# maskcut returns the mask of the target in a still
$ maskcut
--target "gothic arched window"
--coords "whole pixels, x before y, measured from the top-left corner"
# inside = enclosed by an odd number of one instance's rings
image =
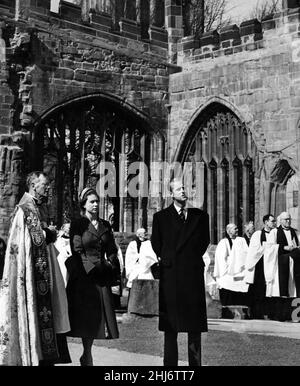
[[[218,103],[214,103],[195,119],[183,144],[180,162],[184,163],[192,158],[194,163],[193,177],[198,173],[202,176],[197,183],[204,187],[197,190],[199,196],[196,202],[210,214],[211,239],[212,243],[217,243],[224,235],[225,228],[228,223],[235,223],[238,227],[241,234],[244,222],[254,219],[254,182],[252,144],[251,134],[233,112]]]

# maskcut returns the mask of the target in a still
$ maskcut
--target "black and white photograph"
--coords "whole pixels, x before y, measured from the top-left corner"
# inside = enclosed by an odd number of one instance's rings
[[[198,383],[206,367],[300,367],[300,0],[0,0],[0,367],[99,367],[98,381],[129,383]]]

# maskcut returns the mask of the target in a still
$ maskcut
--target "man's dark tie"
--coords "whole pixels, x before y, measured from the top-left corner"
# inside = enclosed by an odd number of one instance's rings
[[[179,211],[179,214],[180,218],[184,224],[185,221],[185,215],[184,210],[182,207]]]

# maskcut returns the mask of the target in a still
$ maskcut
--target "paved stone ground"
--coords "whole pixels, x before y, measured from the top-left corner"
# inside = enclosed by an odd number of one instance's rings
[[[117,349],[97,346],[93,346],[93,352],[94,366],[162,366],[162,358],[158,356],[136,353],[129,352]],[[79,358],[82,353],[81,345],[77,343],[71,342],[69,344],[69,350],[73,362],[67,366],[79,366]],[[178,366],[188,366],[187,362],[180,361]]]
[[[268,320],[244,320],[222,319],[209,319],[209,330],[214,331],[222,331],[242,333],[249,334],[261,335],[274,336],[295,339],[300,339],[300,323],[283,322]]]
[[[209,319],[209,334],[203,334],[203,364],[219,366],[236,365],[252,365],[256,366],[273,365],[295,365],[300,354],[300,324],[296,323],[264,320],[245,320]],[[125,314],[118,314],[118,321],[120,332],[120,340],[95,341],[93,348],[94,366],[162,366],[163,334],[157,330],[157,317],[151,318],[146,318]],[[69,366],[79,366],[79,358],[82,352],[81,341],[75,338],[69,338],[69,346],[72,362]],[[179,366],[187,366],[186,339],[186,334],[179,334],[179,343],[180,359]],[[291,348],[289,353],[281,352],[283,348],[287,350]]]

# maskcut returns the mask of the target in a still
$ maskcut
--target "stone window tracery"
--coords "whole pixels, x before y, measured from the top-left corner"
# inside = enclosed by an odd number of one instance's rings
[[[243,225],[246,221],[254,220],[254,179],[251,143],[251,136],[244,124],[230,111],[222,106],[215,107],[207,112],[202,119],[198,119],[191,128],[193,132],[188,143],[183,162],[193,159],[195,163],[192,173],[194,182],[204,186],[197,189],[199,197],[196,202],[210,214],[211,239],[212,243],[217,243],[224,235],[225,228],[228,223],[233,222],[237,225],[241,234]],[[196,180],[196,160],[200,175]]]
[[[36,151],[33,157],[34,168],[42,168],[49,173],[52,181],[50,210],[49,217],[54,223],[59,225],[63,222],[63,218],[69,218],[79,214],[78,199],[79,192],[86,186],[97,187],[101,175],[105,174],[105,161],[113,164],[115,174],[109,177],[110,184],[114,185],[116,196],[112,197],[107,195],[100,198],[99,212],[101,217],[114,219],[114,231],[122,231],[133,232],[139,227],[147,225],[148,217],[147,209],[149,205],[147,197],[129,197],[127,190],[128,184],[135,175],[129,172],[129,168],[132,162],[138,161],[149,165],[150,159],[152,135],[149,129],[142,120],[110,103],[105,103],[95,100],[90,103],[79,103],[59,109],[37,126],[34,132],[35,147]],[[122,185],[124,181],[124,190]]]

